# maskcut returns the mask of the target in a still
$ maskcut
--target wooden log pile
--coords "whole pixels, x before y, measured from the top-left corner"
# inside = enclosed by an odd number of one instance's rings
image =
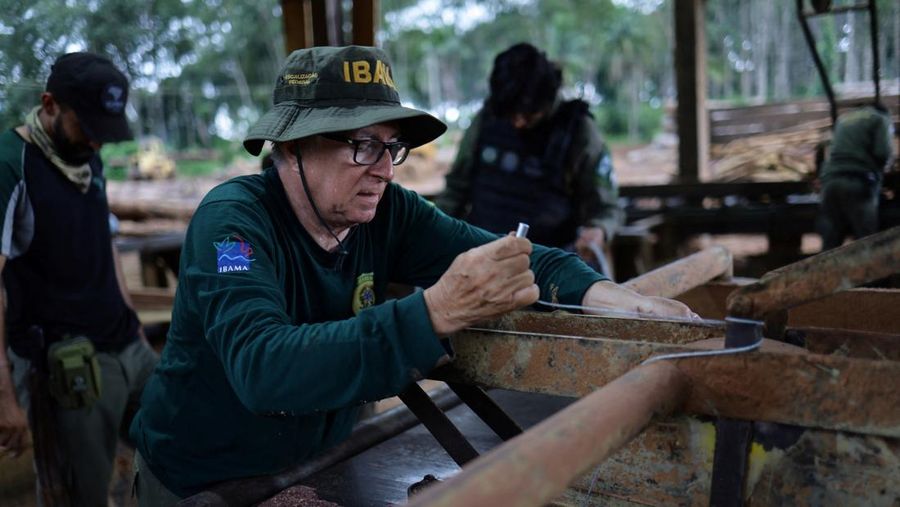
[[[778,181],[797,181],[810,180],[815,177],[815,154],[817,145],[830,137],[830,119],[811,121],[800,125],[779,131],[736,139],[722,144],[715,144],[710,147],[712,181],[725,182],[751,181],[755,182]]]

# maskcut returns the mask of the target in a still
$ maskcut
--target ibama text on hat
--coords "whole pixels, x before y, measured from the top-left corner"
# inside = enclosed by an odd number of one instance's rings
[[[379,60],[375,60],[375,68],[373,73],[371,70],[371,65],[369,61],[363,60],[355,61],[344,61],[343,65],[344,81],[348,82],[364,84],[369,83],[381,83],[396,89],[390,73],[390,67]]]

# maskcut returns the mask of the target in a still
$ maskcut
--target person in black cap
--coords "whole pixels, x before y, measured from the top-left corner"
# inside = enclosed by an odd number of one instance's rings
[[[585,260],[610,276],[602,249],[613,237],[624,218],[617,204],[618,189],[609,151],[599,135],[586,103],[581,100],[562,100],[558,94],[562,81],[561,69],[535,46],[519,42],[496,56],[490,78],[490,95],[466,132],[446,180],[446,189],[435,201],[438,207],[450,215],[493,232],[500,233],[515,228],[519,221],[530,223],[529,238],[540,244],[576,251]]]
[[[386,55],[376,48],[354,46],[301,49],[291,54],[276,80],[273,106],[246,135],[244,147],[259,156],[265,141],[273,142],[273,166],[258,174],[236,178],[210,191],[193,215],[185,240],[171,329],[157,369],[148,382],[131,433],[136,445],[136,488],[140,506],[170,505],[217,482],[275,473],[298,464],[348,437],[363,403],[395,395],[449,357],[440,338],[475,323],[536,302],[540,291],[556,302],[612,307],[663,315],[691,316],[688,307],[670,300],[642,297],[607,281],[569,253],[534,245],[522,237],[498,236],[449,217],[414,193],[391,182],[395,165],[402,164],[411,149],[429,142],[444,132],[444,124],[427,113],[401,106]],[[428,287],[400,299],[385,299],[389,281]]]
[[[5,303],[4,323],[0,327],[0,455],[19,455],[26,449],[29,420],[34,442],[40,495],[43,505],[105,506],[119,432],[128,411],[134,412],[140,391],[158,357],[140,337],[139,322],[127,296],[111,240],[110,217],[99,150],[102,144],[132,139],[124,109],[128,98],[128,80],[108,59],[89,53],[69,53],[56,59],[39,104],[26,117],[25,124],[0,134],[0,214],[0,255]]]

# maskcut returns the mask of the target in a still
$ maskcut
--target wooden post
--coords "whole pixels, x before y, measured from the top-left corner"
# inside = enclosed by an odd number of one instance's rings
[[[295,50],[310,47],[314,44],[313,38],[311,5],[309,0],[281,0],[282,10],[282,17],[285,47],[286,53],[289,54]]]
[[[377,0],[354,0],[352,13],[353,43],[357,45],[371,46],[375,46],[375,36],[377,24],[376,14],[378,11],[378,5]]]
[[[320,0],[311,2],[313,42],[315,46],[326,46],[330,44],[331,35],[330,31],[330,27],[328,23],[327,6],[328,0]]]
[[[708,177],[709,125],[706,109],[706,48],[704,30],[704,0],[675,0],[675,53],[674,58],[678,99],[677,116],[677,124],[679,139],[679,182],[684,183],[698,182]]]

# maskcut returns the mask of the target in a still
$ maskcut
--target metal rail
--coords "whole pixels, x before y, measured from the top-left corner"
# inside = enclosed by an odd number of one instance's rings
[[[780,423],[900,438],[900,404],[896,404],[896,386],[900,384],[900,362],[807,354],[802,349],[767,340],[760,351],[749,354],[677,360],[678,368],[691,379],[692,389],[683,409],[684,413]],[[575,397],[582,397],[607,384],[652,356],[698,349],[684,346],[589,337],[536,334],[520,328],[515,331],[463,331],[451,339],[456,355],[453,363],[433,372],[430,377],[440,380],[529,392]],[[722,341],[714,341],[704,346],[719,349]]]

